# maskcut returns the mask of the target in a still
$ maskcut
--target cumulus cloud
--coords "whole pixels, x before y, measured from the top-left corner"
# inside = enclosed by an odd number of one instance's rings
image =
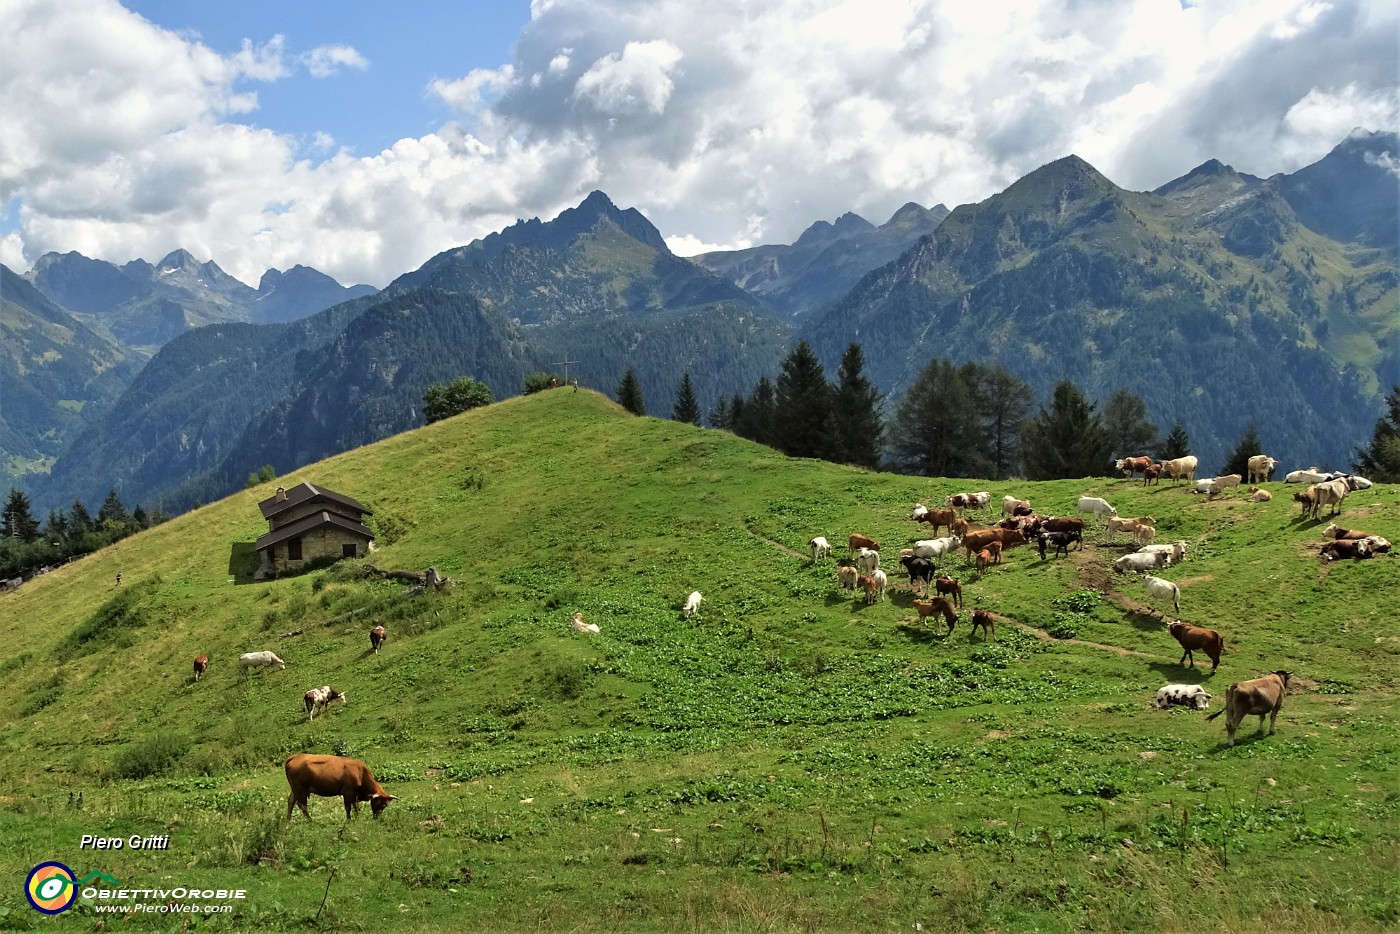
[[[969,4],[959,0],[798,0],[785,4],[610,0],[537,0],[507,63],[424,80],[425,92],[455,113],[455,123],[360,157],[307,127],[309,145],[257,126],[255,82],[279,80],[298,62],[315,75],[368,65],[355,49],[332,45],[294,56],[279,35],[225,55],[149,23],[110,0],[2,0],[8,27],[0,37],[0,96],[12,112],[0,140],[0,205],[19,205],[0,255],[32,261],[45,250],[74,250],[119,261],[185,247],[253,283],[267,266],[313,265],[343,280],[382,284],[436,253],[528,216],[550,217],[596,188],[647,213],[680,252],[792,240],[812,221],[853,210],[880,224],[905,202],[956,204],[984,199],[1044,163],[1075,152],[1126,188],[1152,188],[1213,157],[1260,176],[1294,170],[1321,157],[1355,125],[1384,130],[1398,123],[1396,34],[1400,10],[1383,0],[1209,0],[1183,7],[1177,0],[1026,0]]]
[[[316,48],[302,56],[302,60],[310,73],[315,77],[322,78],[331,76],[343,69],[366,70],[369,66],[369,61],[353,47],[342,45],[330,45]]]

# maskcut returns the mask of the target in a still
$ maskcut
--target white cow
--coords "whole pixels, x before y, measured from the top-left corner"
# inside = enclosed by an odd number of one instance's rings
[[[1009,516],[1014,514],[1016,509],[1020,507],[1030,507],[1029,501],[1020,499],[1010,495],[1003,496],[1002,513]]]
[[[1168,557],[1165,553],[1149,552],[1135,552],[1122,556],[1114,561],[1115,572],[1124,573],[1140,573],[1160,568],[1166,567]]]
[[[1156,706],[1161,709],[1166,709],[1172,706],[1186,706],[1196,710],[1203,710],[1208,709],[1211,696],[1200,684],[1167,684],[1158,690],[1156,694]]]
[[[1226,489],[1233,488],[1240,486],[1243,479],[1240,474],[1229,474],[1231,475],[1216,476],[1212,481],[1219,489],[1217,493]]]
[[[923,504],[915,504],[909,518],[917,521],[927,514],[928,510],[927,506]]]
[[[862,575],[873,576],[873,572],[879,568],[880,555],[879,551],[867,548],[860,548],[855,560],[855,565]]]
[[[583,613],[579,612],[572,615],[570,626],[573,631],[581,633],[600,634],[600,627],[595,623],[585,623]]]
[[[1096,497],[1083,496],[1078,499],[1077,509],[1079,513],[1088,513],[1102,519],[1109,517],[1117,517],[1117,510],[1104,499]]]
[[[1247,464],[1248,482],[1252,484],[1267,481],[1277,465],[1277,461],[1273,458],[1263,454],[1258,454],[1248,458]]]
[[[1180,591],[1178,585],[1173,582],[1153,576],[1147,575],[1143,579],[1146,590],[1146,594],[1149,601],[1165,600],[1170,599],[1178,616],[1180,612]]]
[[[1199,459],[1193,455],[1187,455],[1182,457],[1163,461],[1162,466],[1162,476],[1172,480],[1185,479],[1194,481]]]
[[[1284,483],[1306,483],[1311,484],[1321,482],[1331,478],[1331,474],[1323,472],[1314,466],[1304,470],[1296,470],[1286,474]]]
[[[931,540],[920,540],[915,542],[912,549],[913,556],[934,559],[940,558],[951,552],[956,552],[961,545],[961,538],[957,536],[949,536]]]
[[[888,586],[888,578],[884,571],[877,568],[870,576],[875,581],[877,594],[877,599],[885,594]]]
[[[1170,566],[1178,563],[1183,559],[1188,547],[1185,541],[1180,540],[1169,544],[1149,544],[1139,549],[1137,553],[1144,554],[1159,554],[1167,556],[1165,566]]]
[[[244,653],[239,656],[239,666],[245,673],[250,669],[256,667],[269,667],[279,670],[286,668],[285,662],[272,651],[260,651]]]
[[[694,591],[688,597],[683,609],[683,616],[688,619],[696,615],[698,612],[703,598],[699,591]]]
[[[1219,493],[1221,489],[1214,478],[1205,478],[1194,481],[1194,485],[1191,493],[1200,494],[1214,495]]]
[[[819,536],[809,540],[809,547],[811,551],[813,562],[830,555],[831,551],[831,545],[825,537]]]

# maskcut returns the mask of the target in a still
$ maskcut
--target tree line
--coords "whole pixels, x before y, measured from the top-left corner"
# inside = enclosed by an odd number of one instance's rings
[[[151,514],[139,505],[128,511],[115,490],[110,490],[95,518],[79,498],[68,510],[52,510],[43,526],[33,517],[30,500],[20,489],[12,488],[0,519],[0,578],[26,577],[47,566],[52,566],[97,550],[123,538],[164,521],[168,518],[158,509]]]
[[[761,377],[750,391],[723,399],[703,418],[690,375],[685,373],[670,413],[673,420],[725,430],[795,456],[925,476],[1003,479],[1015,476],[1039,480],[1115,475],[1114,462],[1119,457],[1148,455],[1164,460],[1192,453],[1187,428],[1178,423],[1163,437],[1148,416],[1144,399],[1120,387],[1100,408],[1072,380],[1062,380],[1038,407],[1032,386],[998,364],[956,363],[932,357],[886,417],[880,391],[866,378],[862,345],[853,342],[843,354],[835,381],[829,379],[810,345],[803,340],[782,361],[777,378]],[[647,414],[643,391],[635,370],[628,370],[615,390],[618,403],[637,416]],[[1254,427],[1249,426],[1221,473],[1245,472],[1247,458],[1264,450]],[[1400,417],[1400,399],[1397,395],[1395,414]]]

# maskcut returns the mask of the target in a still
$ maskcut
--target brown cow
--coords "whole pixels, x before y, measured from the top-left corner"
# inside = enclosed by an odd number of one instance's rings
[[[1143,473],[1154,464],[1150,456],[1120,458],[1115,463],[1116,469],[1122,471],[1125,478],[1130,478],[1138,473]]]
[[[838,581],[843,589],[852,590],[856,588],[860,575],[856,568],[846,565],[841,565],[836,568],[836,574]]]
[[[950,527],[960,518],[953,508],[934,508],[926,510],[923,514],[915,517],[915,522],[927,522],[932,528],[931,534],[936,536],[941,527]]]
[[[913,606],[917,611],[921,621],[927,617],[942,614],[946,622],[950,634],[958,618],[952,603],[945,597],[936,597],[931,600],[925,601],[913,600]]]
[[[995,618],[987,610],[977,609],[972,613],[972,633],[975,634],[979,626],[983,628],[984,636],[989,635],[995,639]]]
[[[194,679],[198,683],[203,673],[207,670],[208,664],[208,658],[207,654],[200,654],[195,658],[193,663]]]
[[[1081,543],[1084,526],[1084,520],[1077,517],[1047,517],[1041,523],[1040,530],[1047,532],[1073,532],[1079,534]]]
[[[877,552],[881,549],[878,542],[866,536],[854,533],[849,536],[849,547],[852,558],[858,553],[861,548],[866,548]]]
[[[1229,746],[1234,747],[1236,730],[1246,715],[1259,715],[1259,731],[1262,733],[1265,715],[1270,717],[1269,736],[1275,733],[1275,721],[1285,695],[1291,673],[1282,669],[1256,679],[1231,684],[1227,690],[1225,707],[1205,719],[1212,720],[1224,713],[1227,717],[1226,725]]]
[[[1328,538],[1336,540],[1357,540],[1372,537],[1374,533],[1360,530],[1348,529],[1339,528],[1334,522],[1323,530],[1323,535]]]
[[[858,587],[864,591],[867,605],[873,603],[878,599],[879,587],[877,581],[872,577],[865,575],[858,575]]]
[[[937,595],[950,595],[955,606],[962,606],[962,589],[959,581],[946,576],[939,576],[934,580]]]
[[[385,629],[381,624],[371,629],[369,636],[372,652],[377,653],[382,645],[387,640],[387,634]]]
[[[285,762],[285,772],[290,788],[287,817],[290,822],[295,807],[299,806],[304,814],[310,819],[307,803],[309,795],[326,796],[342,796],[344,803],[347,821],[360,801],[370,801],[374,818],[396,797],[386,793],[374,778],[368,767],[361,761],[345,757],[301,753],[292,756]]]
[[[991,542],[998,542],[1003,548],[1025,543],[1027,539],[1026,533],[1020,529],[994,529],[987,529],[971,530],[962,541],[962,545],[967,551],[968,561],[972,560],[975,554],[988,546]]]
[[[1168,629],[1185,650],[1177,665],[1183,665],[1189,658],[1191,667],[1195,668],[1193,650],[1202,650],[1212,661],[1212,673],[1216,670],[1224,645],[1222,636],[1217,631],[1176,621],[1168,625]]]
[[[1161,465],[1154,464],[1143,470],[1143,485],[1145,486],[1154,482],[1159,484],[1162,471]]]

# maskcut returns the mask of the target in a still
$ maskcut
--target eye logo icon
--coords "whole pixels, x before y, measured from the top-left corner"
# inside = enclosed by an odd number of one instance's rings
[[[61,913],[71,907],[77,896],[77,884],[73,872],[64,864],[52,861],[39,864],[31,871],[26,881],[25,894],[31,906],[43,913],[52,915]]]

